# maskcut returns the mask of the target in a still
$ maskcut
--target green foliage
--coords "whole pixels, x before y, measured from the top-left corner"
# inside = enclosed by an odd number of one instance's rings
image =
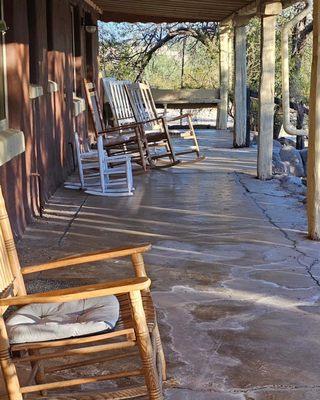
[[[184,58],[185,62],[184,69],[182,73],[182,60],[183,56],[182,43],[177,43],[172,46],[165,46],[162,50],[155,53],[146,68],[142,76],[146,80],[153,86],[159,88],[177,89],[183,86],[189,88],[212,88],[219,87],[219,77],[217,71],[219,70],[218,59],[218,48],[214,53],[213,59],[210,52],[202,43],[197,43],[191,39],[187,42]]]
[[[248,85],[252,90],[259,91],[260,67],[260,50],[261,26],[259,18],[253,18],[250,22],[247,29],[247,67]]]
[[[164,52],[160,54],[155,54],[147,66],[143,74],[143,78],[147,81],[153,86],[157,88],[163,88],[174,89],[178,88],[180,84],[181,70],[181,61],[179,57],[173,57],[170,53],[170,55]]]
[[[312,38],[310,34],[306,40],[305,45],[301,54],[293,54],[290,59],[290,95],[293,101],[299,101],[308,102],[310,87],[310,80],[312,56]],[[247,38],[247,54],[248,76],[248,85],[252,90],[259,91],[260,63],[260,50],[261,24],[259,18],[253,18],[248,25]],[[282,94],[281,75],[281,28],[283,24],[293,18],[297,11],[293,8],[289,8],[282,13],[277,19],[276,42],[276,73],[275,96],[281,98]],[[292,37],[288,47],[293,49]]]

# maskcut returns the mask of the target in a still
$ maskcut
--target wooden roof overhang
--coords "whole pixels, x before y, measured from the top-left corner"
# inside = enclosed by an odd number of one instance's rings
[[[229,22],[236,16],[242,18],[249,19],[256,15],[262,15],[262,5],[275,2],[282,3],[282,7],[285,8],[301,0],[84,0],[97,10],[100,15],[100,19],[105,22],[129,22],[133,23],[140,22],[153,22],[157,23],[166,22]]]
[[[101,20],[107,22],[153,22],[157,23],[166,22],[210,22],[212,21],[219,22],[227,19],[235,13],[242,9],[246,9],[249,5],[253,3],[252,0],[93,0],[97,7],[99,7],[102,13]]]

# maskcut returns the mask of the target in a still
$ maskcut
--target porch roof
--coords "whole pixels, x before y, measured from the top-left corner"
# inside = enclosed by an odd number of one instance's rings
[[[181,22],[197,22],[214,21],[218,22],[227,18],[240,9],[249,5],[253,0],[160,0],[94,0],[94,3],[102,10],[102,20],[106,22],[112,21],[119,22]]]

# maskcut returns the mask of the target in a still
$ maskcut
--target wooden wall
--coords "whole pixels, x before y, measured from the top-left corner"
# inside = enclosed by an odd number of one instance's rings
[[[26,152],[0,167],[0,179],[15,236],[21,236],[26,226],[39,212],[40,190],[37,178],[31,174],[38,173],[42,179],[41,198],[46,201],[64,180],[72,168],[72,155],[69,143],[75,128],[82,136],[87,134],[87,116],[85,112],[75,119],[73,115],[73,103],[72,36],[70,4],[75,5],[78,26],[77,45],[78,52],[76,60],[77,70],[77,95],[84,97],[82,79],[88,74],[95,80],[98,74],[97,59],[97,33],[88,38],[92,42],[92,65],[86,65],[86,36],[81,23],[85,12],[91,13],[92,22],[96,24],[98,15],[82,0],[34,0],[35,14],[28,18],[28,10],[33,0],[4,0],[4,16],[9,29],[5,37],[6,43],[8,92],[9,127],[24,131],[26,146]],[[29,100],[30,70],[29,66],[30,56],[29,41],[36,44],[36,73],[32,72],[32,81],[36,75],[37,84],[43,87],[44,95],[34,100]],[[59,91],[55,93],[48,93],[48,79],[58,83]]]

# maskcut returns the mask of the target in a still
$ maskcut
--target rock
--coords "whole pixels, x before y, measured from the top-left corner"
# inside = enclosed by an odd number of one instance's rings
[[[272,170],[273,174],[278,175],[285,175],[289,173],[289,169],[290,165],[288,162],[283,162],[280,157],[280,149],[279,152],[273,152],[272,163]]]
[[[305,172],[305,176],[307,176],[307,167],[308,153],[308,149],[306,148],[301,150],[300,151],[300,156],[301,156],[304,167]]]
[[[305,172],[304,167],[301,156],[299,150],[296,149],[292,146],[285,146],[280,150],[279,154],[282,162],[289,162],[289,170],[290,174],[298,177],[302,177],[305,176]]]
[[[282,148],[282,147],[281,143],[277,140],[273,140],[273,154],[279,154]]]
[[[290,146],[296,147],[295,146],[296,144],[294,140],[290,138],[286,137],[279,137],[278,141],[283,145]]]
[[[307,189],[300,178],[295,176],[285,176],[280,179],[281,185],[283,187],[291,192],[295,194],[305,195],[307,191]]]

